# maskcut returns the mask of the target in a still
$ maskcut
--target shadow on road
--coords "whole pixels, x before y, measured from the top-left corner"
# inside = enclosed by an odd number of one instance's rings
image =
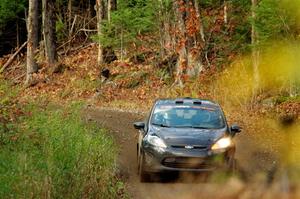
[[[198,173],[180,172],[167,172],[169,173],[152,174],[149,182],[147,183],[187,183],[185,184],[192,183],[204,183],[208,181],[211,174],[211,173],[206,172],[204,173]]]

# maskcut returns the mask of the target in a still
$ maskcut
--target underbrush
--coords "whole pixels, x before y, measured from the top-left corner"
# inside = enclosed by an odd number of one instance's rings
[[[67,107],[53,106],[42,107],[34,103],[22,107],[22,114],[15,120],[10,120],[11,108],[16,106],[15,104],[1,103],[1,116],[4,111],[7,116],[1,122],[0,136],[0,198],[120,198],[125,197],[123,184],[116,176],[116,169],[115,160],[117,151],[112,138],[104,129],[100,129],[94,124],[84,122],[80,115],[81,105],[74,104]],[[1,87],[1,100],[8,96],[3,93],[4,87]],[[5,101],[14,101],[12,99]]]

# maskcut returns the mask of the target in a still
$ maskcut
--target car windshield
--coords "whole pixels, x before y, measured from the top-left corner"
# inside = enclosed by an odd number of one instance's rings
[[[173,105],[169,106],[165,105],[158,105],[154,110],[151,119],[151,124],[163,127],[188,128],[218,129],[224,128],[225,124],[223,116],[221,112],[220,108],[216,107],[194,106],[190,106],[182,105],[183,106]]]

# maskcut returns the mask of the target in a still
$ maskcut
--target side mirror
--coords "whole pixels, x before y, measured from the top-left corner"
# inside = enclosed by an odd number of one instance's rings
[[[143,129],[145,127],[145,123],[143,122],[137,122],[133,124],[135,129]]]
[[[235,124],[230,127],[230,131],[235,134],[236,133],[240,133],[241,131],[241,127]]]

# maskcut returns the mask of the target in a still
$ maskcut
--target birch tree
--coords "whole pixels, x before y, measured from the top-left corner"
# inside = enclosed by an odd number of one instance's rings
[[[28,31],[28,36],[27,41],[28,39],[27,48],[27,69],[25,85],[29,86],[33,84],[32,75],[38,71],[38,66],[36,62],[36,57],[38,45],[38,4],[39,0],[29,0],[28,21],[27,27]]]
[[[98,36],[100,37],[101,33],[102,35],[102,30],[101,26],[103,18],[103,14],[104,8],[102,0],[96,0],[95,11],[96,9],[97,21],[97,28]],[[98,55],[97,60],[99,67],[103,62],[103,48],[101,44],[100,40],[99,38],[98,45]]]

